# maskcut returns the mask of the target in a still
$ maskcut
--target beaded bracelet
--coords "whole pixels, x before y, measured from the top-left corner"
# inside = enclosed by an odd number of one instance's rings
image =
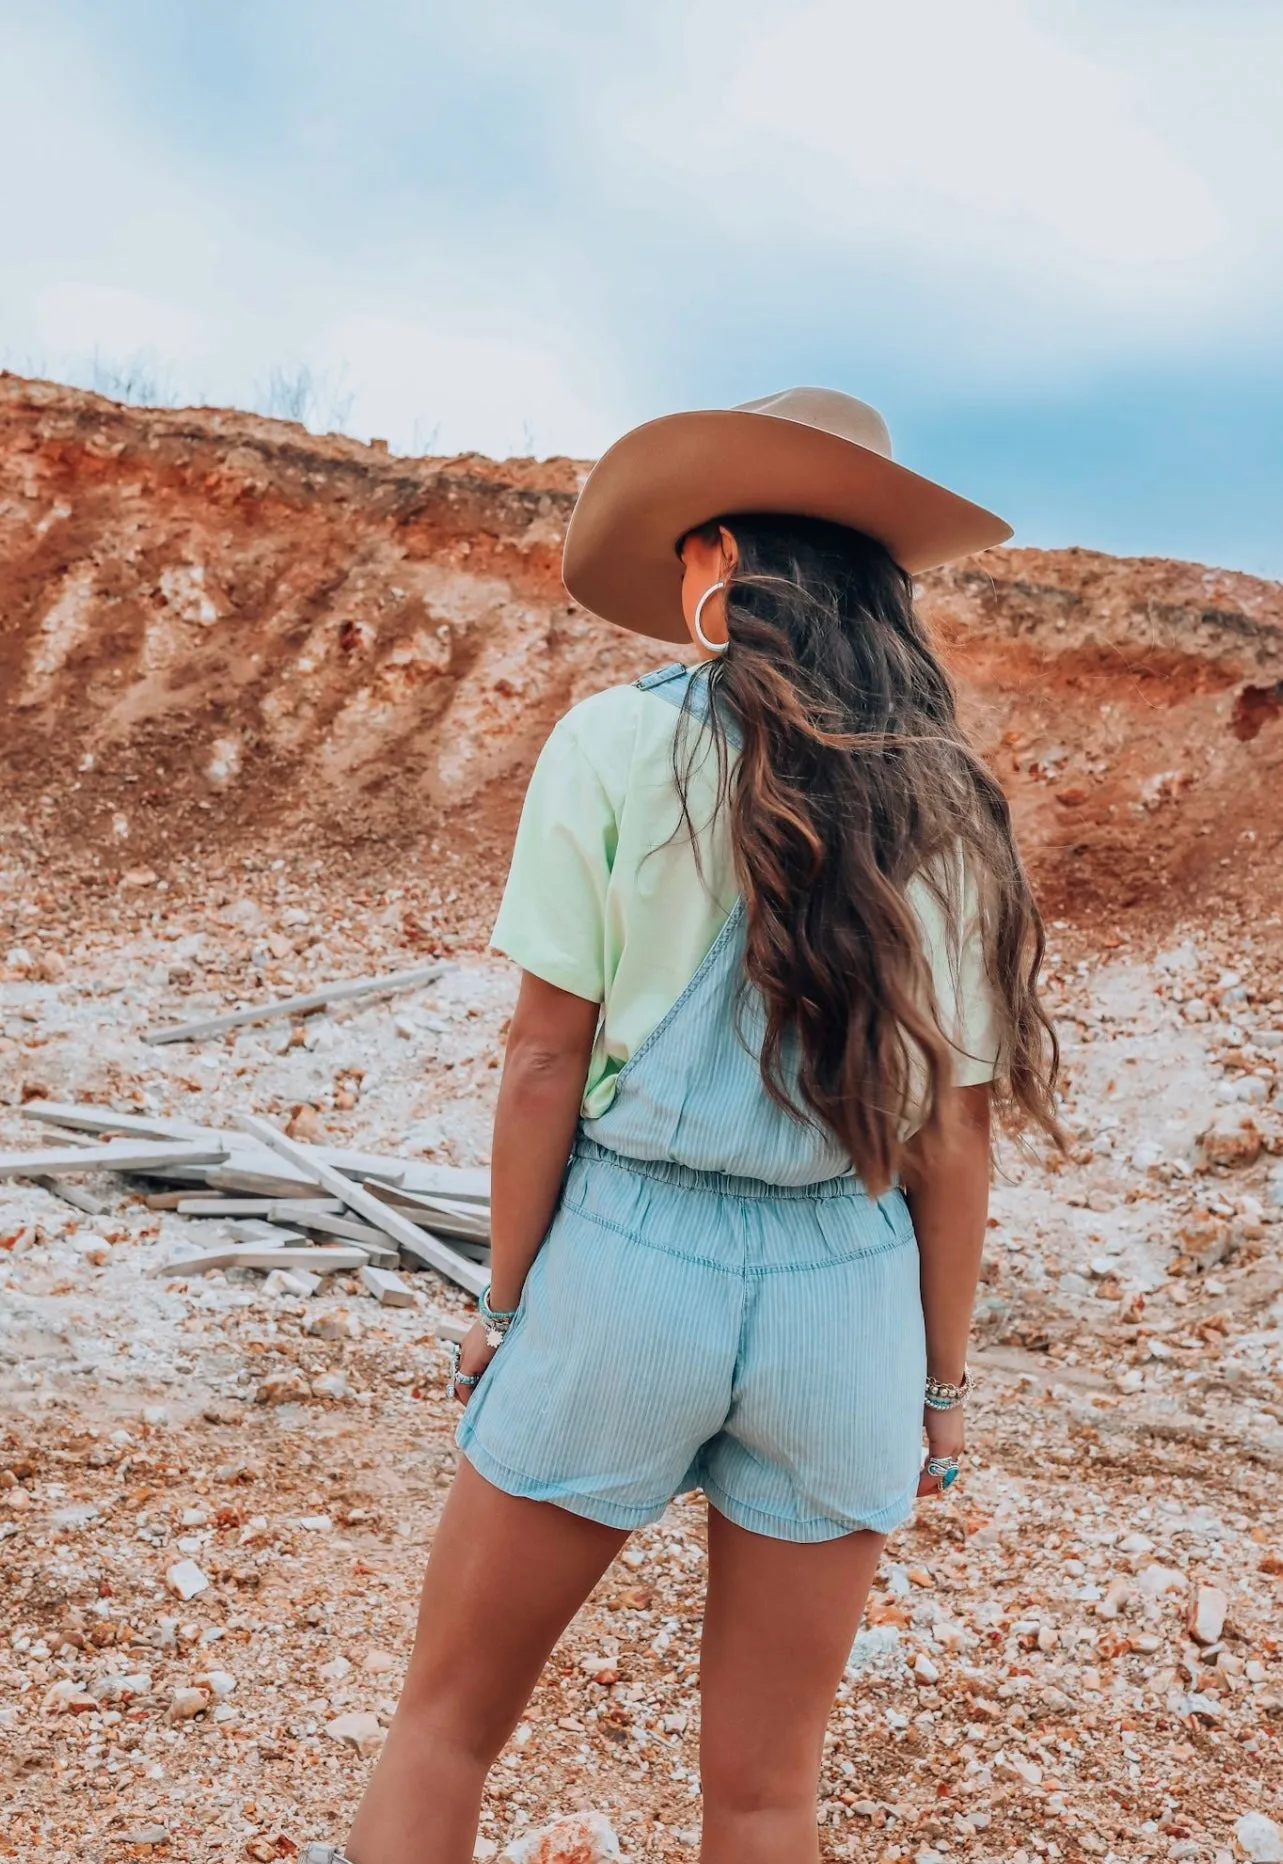
[[[972,1388],[968,1370],[965,1366],[961,1383],[953,1383],[936,1379],[929,1374],[926,1379],[924,1401],[926,1408],[938,1411],[947,1411],[963,1405]]]
[[[505,1311],[492,1309],[489,1302],[490,1288],[489,1284],[479,1296],[478,1310],[485,1332],[487,1343],[494,1348],[499,1348],[520,1310]]]

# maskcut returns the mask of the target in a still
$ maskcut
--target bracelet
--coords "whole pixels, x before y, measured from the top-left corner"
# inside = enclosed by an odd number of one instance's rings
[[[968,1369],[965,1365],[961,1383],[953,1383],[936,1379],[930,1375],[926,1377],[924,1400],[925,1407],[937,1411],[946,1411],[962,1406],[973,1388]]]
[[[483,1325],[487,1342],[491,1347],[498,1348],[503,1342],[506,1335],[516,1318],[519,1310],[495,1310],[491,1308],[489,1300],[490,1288],[489,1283],[478,1298],[478,1312]]]

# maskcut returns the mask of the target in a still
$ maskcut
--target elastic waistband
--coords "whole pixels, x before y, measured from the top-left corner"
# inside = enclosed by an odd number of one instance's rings
[[[816,1183],[800,1185],[781,1185],[750,1177],[694,1168],[673,1161],[638,1158],[623,1154],[598,1142],[580,1131],[573,1142],[572,1156],[577,1159],[599,1162],[685,1189],[712,1193],[724,1198],[781,1200],[796,1199],[824,1199],[867,1196],[863,1183],[855,1174],[849,1172]]]

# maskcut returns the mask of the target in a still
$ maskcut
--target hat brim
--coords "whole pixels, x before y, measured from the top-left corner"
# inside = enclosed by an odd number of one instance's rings
[[[726,409],[676,413],[631,429],[601,457],[588,476],[572,514],[564,545],[563,576],[569,594],[587,610],[615,624],[664,641],[688,642],[680,595],[682,568],[675,549],[684,533],[721,515],[738,512],[767,512],[829,519],[874,537],[910,574],[925,571],[1007,540],[1013,529],[993,513],[867,448],[805,423],[757,412]]]

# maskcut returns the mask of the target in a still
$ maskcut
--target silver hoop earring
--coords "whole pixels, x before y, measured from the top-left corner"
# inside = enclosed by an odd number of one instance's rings
[[[704,607],[710,597],[727,586],[725,579],[719,579],[707,588],[697,602],[692,623],[693,632],[701,645],[712,654],[724,654],[729,646],[729,640],[719,643],[710,641],[704,633],[701,624]]]

